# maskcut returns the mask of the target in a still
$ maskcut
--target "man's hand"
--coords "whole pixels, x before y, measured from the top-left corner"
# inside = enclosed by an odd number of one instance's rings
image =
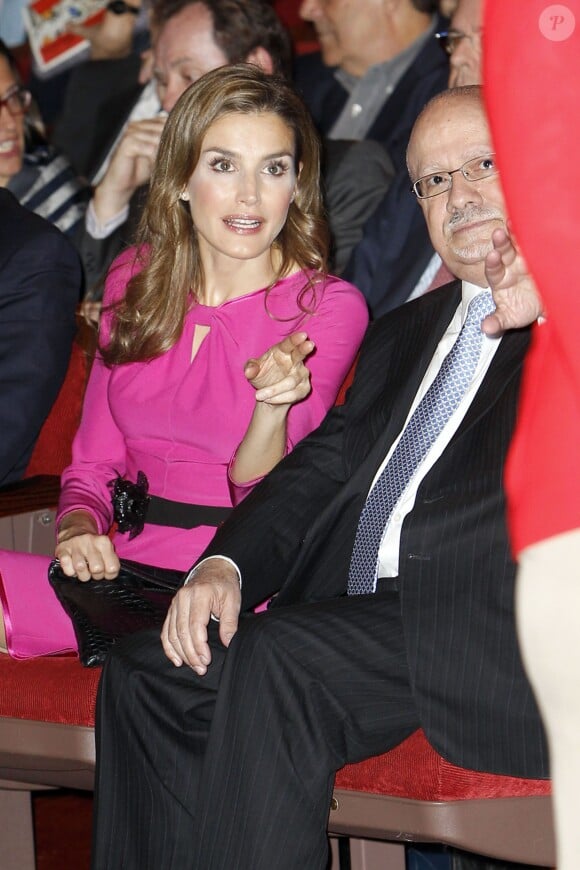
[[[256,390],[256,401],[276,405],[293,404],[305,398],[311,392],[310,373],[303,360],[314,350],[314,343],[309,340],[305,332],[296,332],[269,349],[258,359],[247,360],[244,371],[245,376]]]
[[[128,204],[134,192],[149,181],[153,165],[156,157],[160,139],[166,120],[166,116],[158,116],[154,118],[131,122],[128,126],[112,157],[111,162],[104,176],[95,189],[92,202],[97,218],[101,224],[118,215]]]
[[[232,565],[225,559],[212,558],[201,565],[195,572],[191,580],[177,592],[170,606],[161,634],[162,645],[166,655],[176,667],[186,664],[203,677],[211,661],[207,627],[212,616],[219,619],[219,635],[222,643],[227,647],[238,628],[238,620],[241,604],[241,595],[238,576]]]
[[[505,230],[497,229],[492,233],[493,250],[488,254],[485,261],[485,274],[496,304],[496,311],[482,321],[482,331],[489,335],[496,335],[508,329],[522,327],[534,322],[542,313],[542,303],[535,284],[528,272],[524,259]]]
[[[70,24],[68,28],[69,32],[88,40],[91,46],[90,51],[90,57],[94,60],[112,59],[125,57],[131,52],[136,21],[136,16],[130,15],[119,16],[107,10],[101,22],[89,26],[85,24]]]

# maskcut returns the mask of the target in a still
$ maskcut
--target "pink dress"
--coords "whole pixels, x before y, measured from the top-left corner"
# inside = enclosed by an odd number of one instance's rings
[[[257,357],[293,331],[304,330],[316,346],[308,361],[312,387],[309,397],[289,409],[287,452],[320,423],[333,402],[355,356],[368,323],[367,307],[361,293],[352,285],[336,277],[329,276],[323,289],[319,285],[314,313],[304,315],[296,301],[305,281],[304,273],[297,273],[278,282],[267,295],[263,288],[211,308],[194,302],[186,317],[183,333],[176,345],[155,360],[107,368],[97,356],[87,386],[82,420],[74,442],[72,463],[63,474],[58,519],[76,507],[91,511],[102,534],[112,525],[111,493],[107,483],[119,475],[135,481],[140,470],[148,477],[150,494],[173,501],[228,508],[252,487],[233,488],[228,479],[228,465],[246,431],[255,403],[255,391],[243,374],[244,365],[249,357]],[[216,527],[174,528],[146,523],[142,533],[130,540],[127,534],[115,533],[114,542],[119,557],[186,571],[212,539]],[[107,303],[122,296],[133,265],[133,252],[124,252],[109,273],[104,299]],[[59,607],[47,583],[43,585],[47,601],[39,602],[39,589],[29,593],[42,612],[44,625],[50,624],[50,607]],[[191,361],[193,334],[197,324],[210,329]],[[4,605],[10,612],[10,593],[22,595],[22,587],[12,590],[4,577]],[[12,653],[17,655],[18,625],[11,624]],[[108,321],[104,316],[101,336],[107,339]],[[313,307],[307,293],[306,307]]]

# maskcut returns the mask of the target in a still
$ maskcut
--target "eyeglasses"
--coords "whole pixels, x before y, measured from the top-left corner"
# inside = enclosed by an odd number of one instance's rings
[[[457,169],[450,171],[441,171],[423,176],[413,183],[412,190],[419,199],[434,197],[451,189],[453,182],[452,176],[459,171],[468,182],[475,182],[496,175],[498,171],[495,162],[495,155],[491,154],[469,160]]]
[[[32,99],[30,92],[18,85],[13,85],[0,99],[0,111],[5,105],[12,116],[19,116],[25,114],[29,107]]]
[[[437,32],[433,35],[440,43],[445,52],[450,56],[452,55],[461,40],[466,38],[472,41],[481,37],[481,32],[476,32],[472,34],[468,34],[462,31],[454,29],[450,29],[451,30]]]

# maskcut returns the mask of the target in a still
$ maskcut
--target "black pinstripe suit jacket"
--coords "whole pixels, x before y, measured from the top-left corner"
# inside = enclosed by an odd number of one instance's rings
[[[513,602],[515,567],[510,555],[502,484],[504,461],[515,420],[522,364],[530,338],[528,329],[505,335],[471,407],[447,448],[420,485],[415,506],[404,522],[400,548],[400,598],[411,684],[423,729],[437,750],[453,762],[470,768],[533,777],[547,776],[547,758],[539,715],[521,664],[516,641]],[[243,604],[250,607],[278,589],[277,606],[338,596],[345,592],[351,553],[360,512],[375,472],[402,426],[435,349],[459,302],[462,287],[457,281],[395,311],[373,324],[365,341],[346,406],[332,410],[320,428],[297,446],[220,528],[205,555],[226,554],[240,566],[243,578]]]

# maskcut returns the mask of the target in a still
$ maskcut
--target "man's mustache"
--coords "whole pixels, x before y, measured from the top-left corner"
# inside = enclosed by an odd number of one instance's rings
[[[476,222],[497,219],[503,221],[504,217],[500,210],[470,205],[463,209],[455,211],[446,224],[449,229],[454,230],[462,226]]]

